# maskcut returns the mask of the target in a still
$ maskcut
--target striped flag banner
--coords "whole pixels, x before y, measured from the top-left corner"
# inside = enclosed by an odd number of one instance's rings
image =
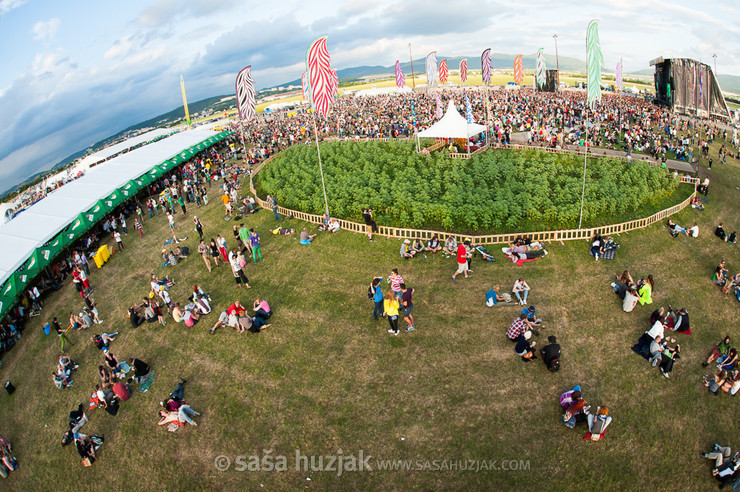
[[[540,48],[537,52],[536,65],[536,74],[535,76],[537,88],[540,89],[543,87],[546,81],[546,66],[544,52],[544,48]]]
[[[523,81],[524,77],[523,58],[523,55],[517,55],[514,60],[514,79],[516,84],[520,86]]]
[[[436,50],[428,54],[426,58],[426,65],[427,85],[431,86],[436,84],[438,75],[437,71]]]
[[[338,94],[338,75],[336,71],[332,69],[331,73],[332,77],[331,82],[332,80],[332,99],[336,98]]]
[[[467,59],[463,59],[460,63],[460,67],[459,70],[461,82],[462,83],[464,84],[467,80],[467,76],[468,68]]]
[[[235,84],[238,109],[239,114],[242,120],[247,121],[251,119],[255,116],[255,104],[256,100],[255,95],[254,81],[251,75],[251,65],[242,69],[237,75]]]
[[[699,69],[699,106],[703,106],[704,100],[704,90],[703,85],[704,74],[705,72],[702,66],[700,64]]]
[[[447,64],[447,60],[446,59],[439,63],[439,79],[441,84],[446,84],[447,80],[448,80],[449,72]]]
[[[483,81],[486,85],[490,84],[492,72],[491,49],[490,48],[483,51],[481,57],[482,77]]]
[[[304,71],[301,77],[302,93],[304,99],[306,100],[310,100],[310,96],[309,91],[307,79],[307,73],[308,72]]]
[[[598,20],[592,20],[589,24],[587,30],[587,41],[586,45],[587,65],[587,90],[588,104],[593,109],[597,102],[601,102],[601,70],[604,65],[603,55],[601,50],[598,29]]]
[[[330,57],[326,46],[327,36],[326,35],[317,39],[310,45],[306,55],[307,77],[310,98],[313,109],[318,115],[327,116],[330,109],[334,94],[333,92],[334,78],[330,64]]]
[[[620,59],[616,66],[616,86],[618,90],[621,90],[623,86],[622,71],[622,60]]]
[[[398,88],[403,88],[405,84],[405,77],[402,70],[399,60],[398,59],[395,63],[395,76],[396,84]]]
[[[473,116],[471,104],[469,98],[467,94],[465,94],[466,115],[466,119],[468,124],[472,124],[473,122]]]

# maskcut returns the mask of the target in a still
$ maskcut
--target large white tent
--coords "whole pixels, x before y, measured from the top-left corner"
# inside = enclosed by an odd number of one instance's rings
[[[160,128],[147,132],[113,145],[104,148],[99,151],[84,157],[80,163],[81,169],[88,169],[94,164],[105,160],[124,151],[138,146],[139,145],[173,133],[173,129]]]
[[[455,107],[453,100],[450,100],[445,115],[437,122],[427,129],[422,131],[418,134],[418,138],[470,138],[486,131],[487,126],[474,123],[468,124],[466,119],[460,115]]]
[[[52,192],[48,196],[34,204],[10,221],[0,226],[0,284],[6,281],[34,252],[36,248],[42,246],[75,220],[79,214],[92,208],[98,200],[106,198],[117,189],[184,151],[218,134],[218,132],[205,130],[189,130],[134,150],[103,163],[91,169],[82,177]]]

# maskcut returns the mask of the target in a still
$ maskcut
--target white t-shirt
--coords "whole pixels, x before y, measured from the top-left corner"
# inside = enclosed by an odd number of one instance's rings
[[[626,312],[632,312],[636,305],[639,299],[639,297],[633,295],[629,292],[625,292],[625,297],[623,303],[623,310]]]
[[[689,229],[691,237],[698,237],[699,231],[697,224]]]
[[[120,233],[116,231],[114,234],[114,237],[117,242],[121,242],[121,237]]]
[[[658,319],[647,333],[650,337],[654,339],[658,336],[664,337],[664,327],[661,321],[659,320]]]

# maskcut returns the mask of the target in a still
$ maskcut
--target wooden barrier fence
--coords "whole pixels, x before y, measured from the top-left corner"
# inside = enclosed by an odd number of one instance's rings
[[[423,230],[407,228],[401,228],[379,225],[377,235],[397,239],[420,239],[426,241],[436,235],[442,243],[447,236],[454,236],[459,243],[464,240],[470,240],[473,246],[485,244],[512,244],[517,237],[524,236],[529,237],[533,241],[544,242],[578,240],[588,240],[596,234],[604,236],[619,234],[646,227],[663,220],[689,206],[696,193],[696,187],[701,181],[697,178],[682,176],[679,182],[694,185],[694,192],[681,203],[660,211],[648,217],[617,224],[580,229],[496,234],[475,236],[430,230]],[[285,216],[289,216],[310,223],[319,224],[323,223],[323,216],[294,210],[278,206],[278,213]],[[273,205],[258,197],[252,179],[261,169],[279,154],[275,154],[258,165],[254,167],[250,176],[250,190],[259,206],[272,211]],[[337,219],[342,229],[361,234],[367,234],[367,225],[341,219]],[[526,146],[516,146],[522,148],[533,148]]]

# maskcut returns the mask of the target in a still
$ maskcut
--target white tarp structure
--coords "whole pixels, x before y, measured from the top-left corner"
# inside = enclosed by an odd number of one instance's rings
[[[88,169],[94,164],[105,160],[110,157],[132,148],[136,147],[141,144],[145,143],[170,134],[175,130],[171,129],[159,128],[154,130],[147,132],[100,150],[83,158],[79,166],[83,169]]]
[[[486,131],[487,126],[474,123],[468,124],[466,119],[460,115],[455,107],[453,100],[450,100],[445,115],[437,122],[427,129],[422,131],[418,134],[418,138],[470,138]]]
[[[0,225],[0,285],[34,254],[35,249],[42,246],[75,220],[79,214],[92,208],[98,200],[106,198],[117,189],[184,151],[218,134],[218,132],[203,130],[189,130],[169,137],[114,158],[91,169],[82,177],[56,190],[24,211],[11,221]]]

